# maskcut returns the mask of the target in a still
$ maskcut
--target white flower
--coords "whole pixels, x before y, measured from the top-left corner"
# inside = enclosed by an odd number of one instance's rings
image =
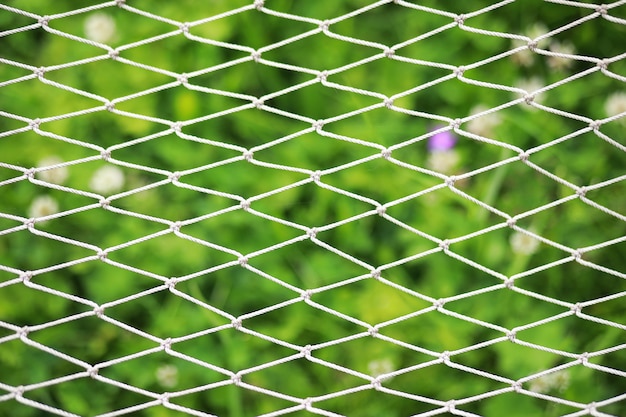
[[[165,388],[172,388],[176,386],[178,382],[178,369],[173,365],[164,365],[157,368],[156,373],[156,377],[159,384]]]
[[[539,37],[544,35],[549,32],[548,28],[542,23],[540,22],[536,22],[538,23],[534,23],[531,27],[526,30],[526,36],[527,36],[533,40],[535,40]],[[542,38],[538,43],[540,44],[550,38]]]
[[[123,171],[119,167],[112,165],[106,165],[96,170],[90,182],[90,188],[97,193],[105,194],[114,193],[122,189],[125,180]]]
[[[489,137],[493,135],[493,129],[501,123],[501,118],[499,114],[495,112],[492,112],[471,120],[467,124],[467,130],[470,132],[483,137]],[[489,110],[486,106],[480,104],[471,109],[470,114],[475,115]]]
[[[541,79],[535,77],[531,77],[533,78],[523,79],[519,80],[516,84],[515,87],[519,89],[525,90],[527,94],[535,96],[533,101],[540,104],[542,102],[545,95],[545,92],[538,94],[534,93],[545,86]]]
[[[85,21],[84,26],[84,31],[87,38],[95,42],[104,43],[108,42],[114,37],[116,29],[115,20],[107,14],[100,12],[91,14]]]
[[[609,117],[617,115],[626,112],[626,92],[618,92],[611,95],[607,100],[605,104],[605,109],[606,113]],[[626,116],[623,116],[618,120],[622,123],[626,124]]]
[[[38,196],[33,200],[29,209],[29,218],[37,218],[44,217],[58,213],[59,209],[57,201],[53,198],[49,196],[45,195],[46,196]]]
[[[551,69],[559,71],[559,70],[563,70],[571,66],[572,62],[571,58],[556,56],[549,56],[547,59],[548,65]],[[553,41],[550,45],[550,50],[555,53],[570,55],[575,54],[575,48],[571,43],[567,42],[562,43],[557,41]]]
[[[444,174],[450,174],[458,164],[460,159],[458,153],[454,150],[445,150],[437,151],[437,150],[429,153],[427,164],[428,168],[434,171]]]
[[[562,392],[569,386],[570,376],[568,372],[564,370],[547,374],[542,376],[531,381],[530,383],[529,390],[534,392],[541,393],[547,393],[551,391],[557,391]]]
[[[68,176],[68,168],[64,166],[61,167],[48,169],[46,169],[38,172],[37,174],[41,180],[52,183],[57,184],[63,184],[66,180]],[[55,156],[51,156],[41,160],[38,164],[38,168],[41,168],[53,166],[61,164],[64,162],[59,157]]]
[[[534,61],[535,53],[528,48],[528,42],[524,40],[513,39],[511,44],[512,50],[521,46],[526,46],[526,49],[520,51],[510,56],[512,60],[522,66],[531,66]],[[533,41],[540,36],[544,35],[549,30],[541,23],[536,23],[525,31],[525,36],[529,37]],[[539,40],[537,47],[541,47],[541,44],[545,42],[547,38]]]
[[[383,358],[385,359],[375,360],[368,363],[368,369],[371,375],[376,378],[380,376],[394,371],[393,363],[389,358]],[[382,380],[386,381],[392,379],[392,377],[387,377],[382,379]]]
[[[527,42],[522,40],[517,39],[513,39],[511,43],[511,49],[515,49],[525,45],[525,49],[523,49],[510,56],[513,61],[518,64],[522,66],[528,67],[532,65],[534,61],[534,54],[527,46]]]
[[[510,244],[512,249],[514,253],[524,255],[530,255],[536,252],[539,246],[540,241],[533,237],[525,233],[517,231],[511,235],[510,240]]]

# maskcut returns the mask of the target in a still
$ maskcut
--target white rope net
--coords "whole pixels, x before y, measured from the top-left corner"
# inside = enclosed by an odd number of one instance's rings
[[[432,416],[625,415],[626,370],[624,329],[626,216],[624,123],[626,119],[626,0],[603,5],[565,0],[469,2],[383,0],[151,2],[138,0],[90,2],[15,0],[0,5],[0,415],[22,416],[217,415]]]

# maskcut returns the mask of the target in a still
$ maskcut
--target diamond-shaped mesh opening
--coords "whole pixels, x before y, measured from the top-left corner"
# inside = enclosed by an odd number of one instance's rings
[[[556,0],[447,2],[398,0],[325,2],[266,0],[148,2],[144,0],[53,2],[16,0],[0,8],[0,415],[141,416],[446,416],[621,415],[624,404],[624,231],[624,126],[626,115],[624,36],[626,9],[623,0],[605,4]]]

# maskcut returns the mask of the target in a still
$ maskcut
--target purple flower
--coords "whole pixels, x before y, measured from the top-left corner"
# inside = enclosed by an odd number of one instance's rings
[[[434,151],[447,151],[453,148],[456,142],[456,137],[449,131],[444,131],[434,135],[428,139],[428,148],[431,152]]]

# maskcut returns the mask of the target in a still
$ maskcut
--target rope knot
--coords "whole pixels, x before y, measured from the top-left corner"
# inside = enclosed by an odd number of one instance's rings
[[[17,330],[17,334],[20,338],[24,338],[28,336],[29,332],[30,331],[28,326],[23,326],[23,327]]]
[[[24,273],[20,275],[20,280],[21,278],[22,282],[27,283],[32,279],[32,272],[28,271],[25,271]]]
[[[526,152],[521,152],[518,156],[521,161],[523,162],[527,162],[529,158],[529,154]]]
[[[181,176],[180,172],[176,171],[174,172],[172,172],[168,177],[168,179],[172,182],[174,182],[179,181],[179,180]]]
[[[99,368],[92,366],[87,371],[88,375],[90,378],[94,378],[98,375],[99,371]]]
[[[586,365],[588,364],[589,355],[588,352],[583,352],[579,357],[580,362],[581,360],[581,364]]]
[[[240,374],[238,373],[236,373],[231,376],[231,380],[235,386],[239,386],[241,383],[242,379]]]
[[[169,279],[165,282],[165,284],[166,288],[171,291],[172,290],[173,290],[178,282],[178,279],[173,277]]]
[[[313,180],[315,182],[316,182],[320,181],[321,177],[321,173],[318,169],[317,171],[312,172],[310,176]]]
[[[161,344],[161,345],[165,351],[170,350],[171,348],[172,343],[171,338],[166,338]]]
[[[524,99],[525,103],[530,105],[535,99],[535,95],[533,94],[526,94],[524,97]]]
[[[318,132],[321,130],[324,125],[324,121],[322,120],[317,120],[312,123],[312,127]]]
[[[514,342],[516,339],[516,330],[512,330],[508,332],[506,336],[512,342]]]

